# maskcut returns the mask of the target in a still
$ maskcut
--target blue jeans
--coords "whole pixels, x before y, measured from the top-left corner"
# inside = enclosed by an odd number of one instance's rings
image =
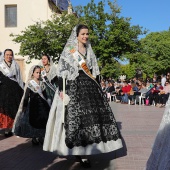
[[[122,102],[127,103],[128,103],[128,95],[125,93],[122,97]]]

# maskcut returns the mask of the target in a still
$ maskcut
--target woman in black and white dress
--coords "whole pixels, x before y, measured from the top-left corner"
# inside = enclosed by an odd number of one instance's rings
[[[90,155],[110,152],[122,148],[121,136],[114,117],[113,113],[105,95],[102,90],[98,80],[99,74],[99,69],[97,63],[96,57],[91,47],[91,45],[88,39],[89,37],[88,27],[84,25],[78,25],[73,30],[61,55],[58,65],[59,91],[56,91],[53,104],[52,105],[47,125],[43,150],[53,152],[59,155],[76,155],[80,162],[85,167],[90,167],[89,161],[83,162],[80,155]]]
[[[44,83],[41,81],[40,77],[41,73],[41,69],[40,66],[36,65],[37,66],[32,66],[29,72],[28,80],[25,86],[24,94],[21,101],[15,120],[14,124],[13,129],[14,134],[18,136],[28,138],[32,138],[32,144],[36,144],[43,143],[43,139],[45,135],[46,124],[48,119],[50,108],[50,106],[47,100],[47,97]]]
[[[14,59],[14,55],[12,50],[10,49],[6,49],[4,52],[4,54],[0,60],[0,128],[6,129],[5,130],[5,136],[7,137],[12,135],[11,131],[16,114],[23,94],[23,84],[24,86],[21,76],[21,74],[19,66]]]
[[[43,57],[42,58],[40,63],[41,69],[41,76],[46,87],[46,91],[48,98],[48,102],[51,103],[52,103],[55,93],[55,92],[58,87],[57,69],[56,65],[53,63],[52,59],[49,55],[45,54],[41,56]]]

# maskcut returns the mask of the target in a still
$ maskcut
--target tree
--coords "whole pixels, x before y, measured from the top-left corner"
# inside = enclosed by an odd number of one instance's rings
[[[113,58],[111,58],[111,62],[110,63],[106,63],[105,67],[102,67],[102,63],[99,59],[98,65],[99,63],[99,67],[101,71],[101,76],[102,74],[104,78],[115,77],[113,78],[118,78],[121,73],[121,64]]]
[[[154,32],[149,34],[144,38],[140,40],[140,43],[141,45],[136,53],[126,54],[126,56],[130,61],[131,66],[133,63],[136,67],[136,68],[140,67],[147,76],[153,76],[154,73],[159,74],[165,73],[169,71],[170,59],[170,31],[168,30],[169,31],[158,32]]]
[[[87,4],[87,6],[77,8],[77,12],[86,23],[88,23],[88,27],[89,27],[91,31],[90,34],[92,46],[98,59],[99,59],[101,67],[101,71],[102,75],[106,76],[110,75],[114,75],[113,71],[115,66],[113,63],[118,59],[120,59],[124,57],[124,56],[127,52],[131,53],[137,51],[139,44],[138,36],[146,33],[146,31],[142,31],[142,28],[138,26],[131,26],[130,23],[130,18],[128,18],[120,17],[121,10],[117,5],[115,0],[113,3],[111,1],[107,1],[107,4],[109,9],[106,11],[111,11],[106,13],[105,9],[105,5],[104,1],[101,1],[97,4],[94,3],[94,0],[91,0],[91,2]]]
[[[84,23],[88,25],[90,32],[90,40],[92,44],[92,47],[98,59],[100,65],[102,76],[116,76],[120,67],[117,63],[117,59],[123,58],[125,53],[133,53],[138,50],[139,43],[138,36],[144,33],[141,27],[137,26],[130,26],[130,18],[120,17],[121,9],[117,6],[116,1],[112,3],[112,2],[108,0],[105,5],[105,1],[101,1],[97,4],[94,3],[94,0],[90,0],[92,1],[84,7],[80,6],[76,8],[79,16],[78,18],[74,15],[68,15],[65,13],[60,16],[54,16],[52,20],[49,20],[45,22],[38,22],[35,24],[30,26],[25,30],[21,32],[21,35],[11,35],[14,37],[13,41],[21,44],[19,54],[23,56],[29,55],[30,59],[34,58],[39,59],[42,53],[46,53],[54,57],[55,62],[59,59],[61,53],[73,27],[78,23]],[[104,11],[107,4],[108,10]]]
[[[42,21],[37,22],[33,25],[28,26],[27,28],[18,35],[14,35],[12,34],[10,35],[14,37],[13,41],[17,43],[20,43],[20,50],[18,54],[24,56],[29,56],[29,63],[33,58],[36,59],[40,59],[42,54],[45,53],[51,55],[49,56],[53,56],[53,60],[57,62],[61,54],[65,44],[73,28],[78,22],[78,18],[74,15],[68,15],[64,13],[60,15],[60,17],[56,15],[53,16],[52,20],[48,20],[44,22]]]
[[[133,78],[136,72],[135,70],[135,68],[136,70],[135,65],[125,64],[127,65],[122,65],[121,68],[121,73],[119,74],[124,75],[126,75],[127,79],[129,79]]]

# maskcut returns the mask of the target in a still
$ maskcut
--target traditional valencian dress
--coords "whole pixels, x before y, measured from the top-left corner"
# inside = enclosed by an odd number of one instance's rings
[[[15,117],[20,103],[23,93],[23,82],[21,76],[20,70],[18,65],[13,58],[12,62],[10,66],[5,62],[4,57],[0,62],[0,128],[12,128]]]
[[[46,87],[45,89],[46,91],[47,97],[49,101],[49,103],[52,103],[53,101],[53,97],[54,99],[55,92],[58,87],[57,69],[55,65],[52,60],[52,58],[50,58],[50,69],[47,73],[47,71],[43,65],[42,60],[39,65],[41,66],[41,76]]]
[[[46,152],[47,151],[53,152],[59,155],[89,155],[110,152],[122,148],[122,143],[120,133],[117,126],[113,113],[101,88],[95,78],[99,75],[99,70],[96,59],[89,42],[86,44],[87,54],[84,56],[78,52],[78,45],[76,33],[76,27],[75,27],[64,49],[59,61],[57,68],[58,68],[59,84],[59,90],[63,90],[64,97],[63,101],[60,97],[58,91],[56,91],[53,103],[51,109],[46,129],[46,133],[43,148]],[[60,82],[61,79],[63,79],[63,88]]]
[[[35,66],[33,66],[30,70],[28,81],[25,86],[24,94],[21,101],[15,120],[14,124],[13,129],[14,134],[18,136],[29,138],[43,137],[45,136],[45,132],[46,124],[48,119],[50,108],[50,107],[47,101],[45,87],[44,83],[40,80],[40,84],[37,84],[31,77],[33,73],[33,70]]]
[[[169,101],[167,101],[163,117],[158,131],[157,134],[152,150],[151,154],[147,162],[146,170],[169,170],[170,168],[170,96],[168,100]]]

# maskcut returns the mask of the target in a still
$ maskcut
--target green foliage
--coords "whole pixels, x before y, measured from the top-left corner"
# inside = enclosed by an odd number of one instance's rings
[[[119,62],[117,62],[113,57],[110,62],[111,63],[106,63],[105,67],[102,67],[102,63],[99,59],[99,62],[98,62],[101,73],[101,75],[105,78],[112,77],[116,78],[119,77],[120,73],[121,75],[121,66]]]
[[[128,64],[126,65],[122,65],[121,68],[121,73],[119,74],[124,75],[126,75],[127,79],[129,79],[133,78],[136,73],[136,69],[135,65],[132,65]]]
[[[108,0],[109,1],[101,1],[96,5],[93,0],[85,6],[76,7],[76,11],[79,17],[78,18],[74,15],[68,15],[64,13],[59,17],[54,15],[52,19],[45,22],[40,21],[28,27],[18,35],[10,35],[14,37],[13,41],[21,44],[20,48],[19,55],[25,56],[29,56],[30,60],[34,58],[36,59],[40,59],[42,53],[46,53],[53,56],[54,62],[58,60],[66,42],[70,34],[73,27],[78,23],[84,23],[89,26],[90,34],[90,40],[94,51],[99,61],[100,66],[102,75],[107,77],[116,76],[121,72],[119,63],[117,63],[117,59],[121,59],[125,57],[123,56],[128,53],[135,53],[138,49],[139,44],[140,46],[140,41],[138,40],[138,36],[144,33],[141,27],[137,26],[130,26],[130,18],[120,17],[121,9],[117,6],[116,1],[112,2]],[[105,8],[106,4],[109,10],[105,11]]]
[[[140,67],[146,75],[151,77],[155,73],[159,75],[160,74],[165,73],[169,71],[170,59],[170,31],[164,31],[162,32],[156,32],[148,34],[146,37],[140,40],[140,44],[138,52],[133,53],[129,54],[126,54],[126,56],[130,61],[131,66],[132,64],[135,65],[136,69]]]
[[[107,4],[105,4],[104,1],[101,1],[97,4],[94,3],[94,0],[91,0],[91,2],[87,4],[87,6],[77,8],[78,13],[81,17],[87,23],[91,31],[90,34],[92,46],[95,53],[100,62],[101,70],[101,74],[104,76],[110,77],[110,75],[114,75],[113,76],[117,75],[117,74],[116,70],[120,70],[120,67],[119,69],[115,69],[115,64],[113,64],[118,58],[122,59],[127,52],[131,53],[137,51],[138,49],[139,43],[138,36],[147,32],[143,32],[141,27],[137,26],[131,26],[130,23],[130,18],[128,18],[120,17],[121,9],[117,6],[116,1],[112,3],[111,1],[107,1]],[[108,5],[109,10],[105,11],[105,6]]]
[[[32,58],[39,59],[40,59],[42,54],[45,53],[51,55],[49,56],[53,56],[53,60],[56,61],[59,59],[60,54],[61,54],[65,44],[73,28],[78,22],[78,18],[74,15],[68,15],[64,13],[59,17],[55,15],[53,16],[52,20],[48,20],[44,22],[40,21],[41,22],[37,22],[33,25],[28,26],[24,31],[22,31],[20,35],[10,35],[14,37],[13,41],[17,42],[15,43],[20,43],[20,48],[19,55],[25,56],[29,56],[30,62]]]

